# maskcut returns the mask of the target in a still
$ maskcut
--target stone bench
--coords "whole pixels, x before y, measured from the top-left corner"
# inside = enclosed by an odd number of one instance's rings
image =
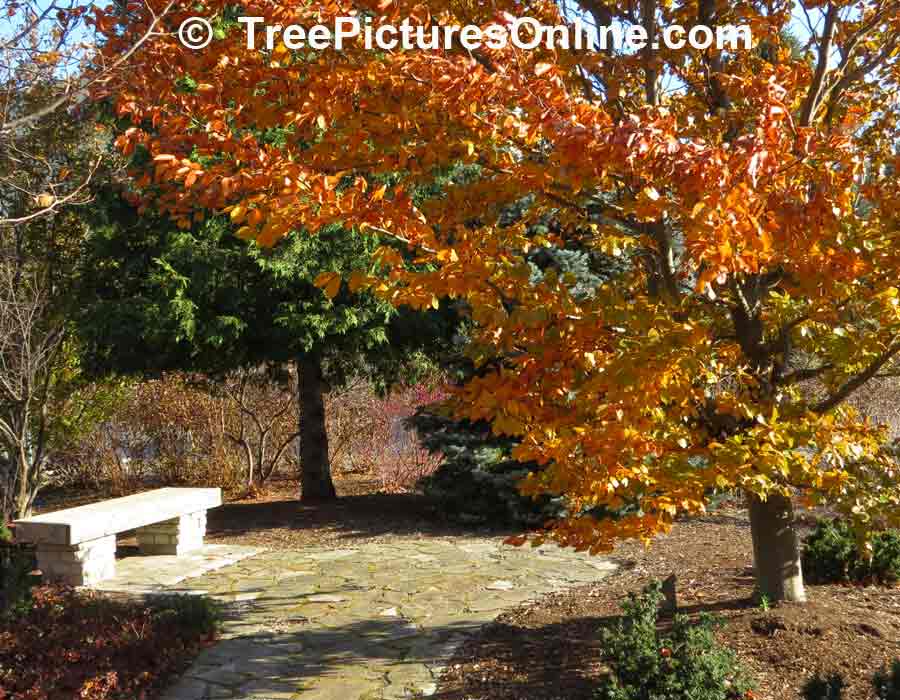
[[[39,567],[46,579],[56,580],[73,585],[90,585],[115,575],[116,534],[136,529],[139,548],[143,554],[179,555],[202,547],[206,526],[206,510],[222,505],[221,490],[217,488],[162,488],[146,492],[14,521],[16,541],[35,544]]]

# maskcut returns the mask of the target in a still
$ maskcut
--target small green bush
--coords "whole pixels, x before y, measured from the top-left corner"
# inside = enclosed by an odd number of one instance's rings
[[[856,537],[847,523],[835,519],[820,521],[814,531],[804,540],[803,569],[808,581],[816,583],[829,583],[847,581],[865,582],[872,581],[889,584],[900,580],[900,530],[890,530],[878,533],[872,538],[873,556],[868,560],[860,554]]]
[[[886,667],[875,674],[873,680],[873,686],[877,700],[900,700],[900,659],[896,659],[891,665],[890,670]]]
[[[180,632],[186,636],[210,636],[218,632],[221,624],[222,614],[221,607],[217,601],[202,595],[175,594],[158,597],[154,599],[151,608],[157,617],[166,619],[167,624],[177,627]]]
[[[729,700],[744,696],[750,688],[734,653],[717,642],[712,632],[719,621],[705,614],[695,624],[685,616],[677,615],[668,634],[662,636],[657,628],[660,604],[663,599],[660,582],[653,582],[639,595],[632,594],[622,606],[623,616],[613,627],[602,631],[605,659],[612,671],[604,680],[594,696],[599,700]]]
[[[33,551],[29,548],[6,542],[0,542],[0,620],[18,616],[27,610],[31,603],[31,589],[39,583],[39,577],[31,574],[36,568],[36,563]]]
[[[839,673],[832,673],[827,677],[823,677],[818,673],[809,679],[802,689],[801,694],[804,700],[842,700],[843,695],[843,691],[846,686],[844,679]]]
[[[805,577],[811,582],[833,582],[846,580],[857,555],[857,546],[854,538],[846,524],[838,520],[820,520],[812,533],[805,538],[803,551],[802,566]]]
[[[900,530],[890,530],[877,534],[873,539],[873,555],[871,563],[871,576],[884,583],[891,584],[900,580]]]

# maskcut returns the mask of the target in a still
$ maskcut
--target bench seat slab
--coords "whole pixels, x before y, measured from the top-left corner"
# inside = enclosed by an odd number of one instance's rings
[[[72,545],[109,535],[140,528],[188,514],[221,506],[221,490],[217,488],[187,488],[167,487],[128,496],[49,513],[14,521],[17,540],[37,544]]]

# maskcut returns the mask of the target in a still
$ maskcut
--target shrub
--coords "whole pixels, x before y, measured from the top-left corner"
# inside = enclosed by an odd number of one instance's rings
[[[38,583],[39,577],[32,575],[37,566],[32,548],[14,544],[0,535],[0,619],[7,619],[19,616],[27,610],[31,601],[31,589]]]
[[[329,411],[329,429],[335,439],[330,441],[334,463],[351,464],[351,470],[369,472],[379,480],[383,492],[399,493],[414,491],[423,479],[432,474],[441,463],[441,455],[430,451],[419,442],[418,434],[406,423],[419,406],[444,399],[444,392],[439,388],[421,383],[394,387],[390,393],[379,397],[368,384],[333,394],[327,403]]]
[[[884,583],[893,583],[900,580],[900,530],[890,530],[877,534],[873,539],[873,553],[869,575],[874,578]]]
[[[204,597],[168,596],[145,602],[119,600],[61,587],[43,586],[35,589],[33,605],[16,620],[0,623],[0,696],[33,700],[47,700],[51,698],[80,698],[84,700],[131,700],[152,695],[189,664],[198,651],[210,640],[218,625],[218,608]]]
[[[875,673],[873,680],[873,686],[877,700],[900,700],[900,659],[896,659],[891,665],[889,669],[886,667]]]
[[[826,677],[817,673],[807,681],[800,693],[805,700],[842,700],[843,692],[846,687],[843,677],[838,673],[833,673]],[[885,667],[875,673],[872,679],[875,700],[900,700],[900,659],[895,659],[890,668]]]
[[[814,531],[804,540],[803,565],[804,572],[810,582],[827,583],[846,581],[891,583],[900,580],[900,531],[892,530],[876,533],[871,540],[872,554],[868,559],[861,555],[857,538],[846,522],[835,519],[820,521]]]
[[[201,595],[175,594],[156,598],[151,605],[157,618],[191,636],[211,636],[216,634],[220,628],[222,616],[221,606],[214,600]]]
[[[856,558],[857,546],[854,538],[846,524],[839,520],[819,520],[815,530],[804,539],[802,565],[804,574],[810,582],[832,582],[846,580]]]
[[[801,694],[804,700],[841,700],[843,696],[843,691],[845,687],[845,682],[842,676],[837,673],[832,673],[827,677],[823,677],[818,673],[808,680],[801,691]]]
[[[659,607],[664,597],[659,582],[653,582],[640,595],[630,594],[629,600],[622,605],[623,615],[615,625],[602,632],[605,660],[611,668],[611,673],[604,679],[595,696],[599,700],[725,700],[743,697],[750,688],[734,653],[717,642],[713,633],[718,620],[708,615],[702,615],[697,623],[684,616],[677,614],[667,635],[658,631]]]

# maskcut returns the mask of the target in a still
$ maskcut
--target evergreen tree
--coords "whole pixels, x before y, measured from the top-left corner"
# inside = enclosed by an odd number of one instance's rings
[[[364,376],[381,390],[401,380],[411,380],[428,367],[427,353],[437,348],[446,327],[446,313],[398,311],[366,292],[351,293],[345,282],[332,299],[313,283],[323,272],[347,273],[372,267],[371,254],[379,242],[334,225],[315,236],[292,234],[270,250],[237,238],[227,217],[212,218],[183,231],[166,218],[141,215],[118,200],[106,207],[87,244],[85,259],[88,270],[81,291],[84,301],[79,323],[87,361],[94,372],[151,373],[175,369],[211,374],[264,364],[293,365],[297,371],[302,499],[309,500],[333,499],[336,495],[330,472],[323,394],[353,377]]]

